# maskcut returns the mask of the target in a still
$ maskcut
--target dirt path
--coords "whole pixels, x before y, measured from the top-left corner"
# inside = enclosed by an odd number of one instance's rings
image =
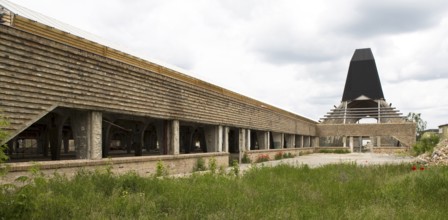
[[[297,157],[288,159],[278,160],[265,162],[262,164],[269,166],[275,166],[279,164],[279,163],[286,164],[296,165],[297,166],[305,164],[312,168],[317,167],[328,164],[338,163],[353,162],[360,165],[388,164],[412,163],[416,161],[416,157],[405,156],[401,156],[386,154],[362,153],[338,154],[330,154],[316,153]],[[245,170],[250,168],[251,164],[241,164],[241,170]]]

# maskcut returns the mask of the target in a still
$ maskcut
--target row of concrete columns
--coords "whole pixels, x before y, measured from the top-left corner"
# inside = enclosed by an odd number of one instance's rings
[[[45,151],[49,145],[52,160],[59,160],[61,153],[61,147],[64,146],[65,151],[68,151],[69,136],[63,132],[63,125],[70,116],[71,135],[73,138],[77,159],[100,159],[108,156],[112,130],[114,126],[119,126],[103,119],[103,113],[95,111],[73,111],[68,114],[55,114],[49,118],[49,122],[45,132],[41,132],[46,136],[38,143],[43,146],[38,148]],[[310,136],[306,136],[265,131],[258,131],[241,128],[233,128],[217,125],[202,126],[205,139],[206,152],[229,152],[230,138],[229,139],[230,129],[237,132],[237,141],[232,144],[237,144],[238,151],[242,152],[251,150],[255,143],[260,150],[275,149],[283,148],[310,147],[318,145],[318,139]],[[157,122],[153,122],[150,129],[156,130],[151,138],[154,139],[155,134],[162,154],[176,155],[180,153],[181,142],[189,142],[180,138],[180,124],[179,120],[157,120]],[[126,136],[122,141],[126,143],[128,154],[133,147],[136,156],[141,156],[145,136],[145,132],[148,128],[149,122],[141,122],[133,124],[131,129],[127,128],[130,135]],[[48,152],[42,152],[46,155]]]
[[[362,144],[363,137],[359,136],[358,137],[350,136],[349,137],[349,142],[348,147],[349,147],[351,152],[355,151],[354,150],[355,142],[355,138],[357,138],[358,143],[355,145],[359,147],[363,145]],[[375,144],[376,147],[381,147],[381,137],[379,136],[373,138],[376,139]],[[347,147],[347,137],[343,137],[343,147]],[[373,147],[374,145],[373,143],[369,146]],[[372,140],[372,138],[370,139]]]

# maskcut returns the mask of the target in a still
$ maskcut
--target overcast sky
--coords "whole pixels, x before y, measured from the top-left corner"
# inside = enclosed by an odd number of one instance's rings
[[[9,0],[15,3],[87,31],[130,49],[134,54],[179,67],[187,74],[317,121],[321,117],[334,106],[340,103],[351,56],[356,48],[372,48],[386,100],[406,115],[410,112],[422,113],[422,118],[428,122],[428,128],[435,128],[448,122],[448,0],[378,0],[372,1],[350,0],[327,1],[319,0],[308,1],[288,0],[81,0]]]

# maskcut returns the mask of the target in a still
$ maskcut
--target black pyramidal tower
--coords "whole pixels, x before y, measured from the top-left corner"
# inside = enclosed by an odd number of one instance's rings
[[[370,48],[366,48],[364,49],[356,49],[352,58],[350,64],[347,77],[343,94],[342,101],[351,101],[356,99],[361,96],[365,96],[373,100],[384,99],[382,88],[375,61],[372,52]]]

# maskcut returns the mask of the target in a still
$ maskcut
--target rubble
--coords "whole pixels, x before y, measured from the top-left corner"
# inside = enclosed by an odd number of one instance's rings
[[[418,161],[423,164],[430,165],[448,165],[448,139],[446,139],[439,142],[434,149],[432,153],[425,153],[421,155],[418,156]]]

